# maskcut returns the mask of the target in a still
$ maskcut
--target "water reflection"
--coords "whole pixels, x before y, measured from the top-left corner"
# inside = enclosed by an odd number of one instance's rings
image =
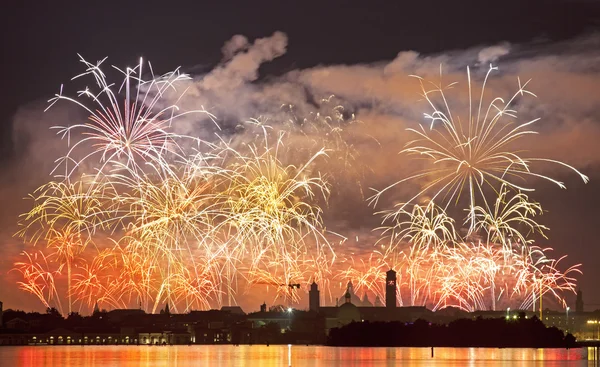
[[[236,346],[223,345],[221,346],[172,346],[168,347],[130,346],[56,346],[4,347],[0,348],[0,366],[41,367],[86,366],[123,366],[127,367],[166,366],[173,367],[196,366],[238,366],[242,367],[267,366],[289,366],[290,362],[293,367],[300,366],[393,366],[397,365],[420,366],[466,366],[471,365],[502,366],[587,366],[595,365],[593,361],[587,361],[588,349],[502,349],[480,348],[435,348],[433,359],[431,348],[335,348],[315,346]]]

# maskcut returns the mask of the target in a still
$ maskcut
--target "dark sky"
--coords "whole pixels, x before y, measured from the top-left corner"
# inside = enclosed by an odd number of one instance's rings
[[[170,69],[177,66],[191,67],[204,64],[213,65],[220,59],[220,48],[225,41],[235,34],[242,34],[251,39],[268,35],[278,29],[288,34],[291,46],[285,56],[268,65],[268,72],[278,73],[294,68],[302,68],[323,64],[351,64],[391,59],[401,50],[413,50],[425,53],[443,51],[503,41],[522,42],[538,39],[562,40],[596,28],[600,15],[600,1],[553,0],[503,1],[486,2],[470,0],[457,2],[443,1],[222,1],[215,2],[107,1],[91,3],[76,1],[44,1],[33,3],[12,0],[4,4],[5,14],[1,23],[3,40],[2,65],[4,72],[0,116],[4,139],[3,158],[10,154],[11,147],[6,133],[10,131],[10,117],[21,104],[51,95],[72,76],[78,64],[77,52],[92,60],[108,56],[113,64],[120,65],[143,56],[153,62],[157,69]]]
[[[507,42],[520,45],[520,55],[527,54],[529,45],[541,45],[568,45],[571,39],[597,33],[600,29],[600,1],[550,0],[462,1],[216,1],[212,3],[204,1],[106,1],[98,2],[70,1],[45,1],[37,3],[11,0],[3,3],[1,67],[4,73],[0,101],[1,162],[6,167],[17,161],[12,136],[14,115],[21,106],[47,99],[57,92],[60,85],[81,71],[77,52],[92,62],[108,56],[111,65],[131,65],[141,56],[151,61],[156,70],[165,71],[180,66],[194,74],[206,73],[220,62],[222,45],[235,34],[242,34],[251,40],[281,31],[287,35],[288,45],[286,54],[260,66],[260,77],[266,79],[295,70],[327,65],[373,64],[392,61],[400,51],[411,50],[427,55],[444,53]],[[572,189],[561,193],[561,199],[549,202],[545,208],[555,213],[581,213],[549,216],[546,224],[552,228],[551,237],[577,262],[584,262],[585,271],[599,267],[600,250],[588,251],[595,237],[591,228],[597,228],[596,208],[600,205],[599,184],[585,185],[574,179],[568,182]],[[600,307],[600,294],[594,290],[594,279],[590,277],[581,282],[595,303]],[[542,186],[541,197],[551,197],[557,192]],[[597,167],[592,165],[590,176],[599,177]],[[600,276],[600,271],[590,271],[595,275]],[[2,183],[12,180],[4,176]],[[0,273],[4,269],[0,260]]]

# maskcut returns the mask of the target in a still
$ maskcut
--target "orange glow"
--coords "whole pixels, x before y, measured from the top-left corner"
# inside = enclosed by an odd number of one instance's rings
[[[430,348],[341,348],[317,346],[246,346],[214,345],[210,346],[180,346],[162,347],[132,346],[128,347],[118,346],[68,347],[64,346],[42,347],[8,347],[0,348],[0,362],[20,367],[57,366],[124,366],[128,367],[173,366],[197,366],[201,365],[220,366],[288,366],[291,351],[291,366],[308,365],[312,366],[353,365],[359,366],[381,365],[381,362],[402,361],[402,365],[427,366],[433,361],[438,363],[447,361],[454,365],[461,365],[466,361],[487,361],[489,366],[502,365],[506,363],[541,361],[582,361],[588,358],[588,350],[584,348],[574,349],[532,349],[456,348],[435,348],[433,360]]]

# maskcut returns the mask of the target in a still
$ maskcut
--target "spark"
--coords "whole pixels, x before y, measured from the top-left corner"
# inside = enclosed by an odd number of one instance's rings
[[[244,140],[217,135],[215,142],[176,133],[179,120],[193,113],[216,123],[216,118],[204,109],[183,112],[177,104],[164,103],[167,96],[186,94],[178,88],[191,78],[178,70],[156,77],[149,63],[151,78],[142,79],[143,59],[135,68],[117,69],[124,77],[121,83],[110,83],[101,68],[104,60],[94,64],[81,59],[87,70],[78,77],[92,77],[96,84],[71,98],[61,92],[49,102],[51,106],[61,100],[79,105],[88,115],[87,122],[58,128],[58,133],[67,139],[68,153],[57,161],[53,179],[32,193],[33,208],[21,216],[19,236],[30,246],[42,246],[37,252],[26,250],[14,270],[22,276],[17,286],[37,297],[45,307],[68,305],[67,311],[86,309],[99,302],[115,308],[136,304],[153,313],[166,303],[176,312],[236,304],[241,290],[273,288],[274,300],[289,306],[300,303],[309,284],[316,281],[332,301],[336,284],[351,280],[363,294],[383,298],[384,272],[392,267],[398,272],[399,304],[426,305],[436,310],[452,306],[466,310],[497,309],[505,304],[535,307],[535,300],[545,295],[563,303],[562,293],[574,291],[579,264],[560,272],[560,261],[548,257],[550,249],[536,247],[532,234],[544,235],[548,228],[536,222],[542,206],[530,199],[526,178],[542,178],[563,187],[561,182],[532,170],[533,162],[551,162],[575,170],[585,182],[587,177],[564,163],[541,158],[525,158],[511,148],[513,143],[535,133],[530,128],[537,120],[518,124],[513,106],[516,96],[531,95],[525,82],[508,102],[498,97],[483,108],[485,84],[493,68],[486,75],[479,102],[470,101],[469,119],[463,120],[451,113],[444,91],[454,84],[427,89],[420,78],[423,95],[434,111],[425,115],[431,124],[410,130],[416,137],[400,153],[423,158],[430,167],[377,192],[370,200],[375,206],[391,188],[413,180],[426,181],[417,194],[390,210],[384,210],[379,242],[353,249],[344,235],[328,230],[323,217],[330,198],[350,176],[361,190],[364,174],[354,142],[361,121],[346,112],[333,95],[321,101],[320,109],[302,117],[289,105],[290,120],[276,125],[257,118],[241,124]],[[456,226],[460,222],[447,213],[451,203],[462,205],[461,195],[467,195],[466,233]],[[415,200],[428,196],[426,203],[416,204]]]

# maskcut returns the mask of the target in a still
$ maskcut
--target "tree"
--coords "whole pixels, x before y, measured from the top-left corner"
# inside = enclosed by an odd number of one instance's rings
[[[57,309],[53,307],[51,309],[50,307],[46,309],[46,314],[58,319],[63,319],[62,315],[61,314]]]

